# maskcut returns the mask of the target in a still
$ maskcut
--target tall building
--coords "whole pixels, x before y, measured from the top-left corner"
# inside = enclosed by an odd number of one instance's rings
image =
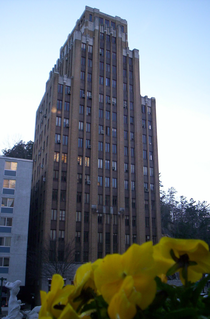
[[[0,197],[1,202],[0,221],[0,277],[3,277],[12,282],[17,280],[21,280],[21,285],[25,286],[26,264],[26,259],[28,235],[28,227],[30,204],[31,184],[32,168],[33,162],[30,160],[0,156],[0,188],[1,192]]]
[[[128,44],[126,20],[110,16],[87,6],[84,12],[60,50],[60,57],[51,72],[46,85],[46,90],[36,113],[35,138],[33,157],[34,162],[33,169],[29,244],[41,254],[45,243],[50,241],[50,258],[55,258],[54,249],[58,250],[58,259],[62,261],[65,254],[65,243],[73,242],[75,247],[74,256],[75,262],[93,261],[109,253],[122,253],[133,243],[142,243],[147,240],[157,241],[161,235],[159,197],[159,181],[155,98],[140,97],[139,53],[138,49],[130,50]]]

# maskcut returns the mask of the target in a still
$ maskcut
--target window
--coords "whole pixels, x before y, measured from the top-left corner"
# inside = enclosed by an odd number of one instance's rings
[[[81,75],[80,79],[84,81],[85,81],[85,72],[83,71],[81,71]]]
[[[105,160],[105,169],[110,169],[110,161],[109,160]]]
[[[90,132],[91,130],[91,123],[86,122],[86,132]]]
[[[143,159],[145,159],[146,161],[147,157],[147,151],[145,150],[143,150]]]
[[[2,201],[1,206],[6,207],[14,207],[14,198],[2,198]]]
[[[152,122],[150,121],[148,121],[148,129],[151,130],[152,128]]]
[[[61,100],[57,100],[57,110],[62,110],[62,101]]]
[[[53,173],[53,181],[58,181],[59,175],[59,171],[58,170],[54,170]]]
[[[103,25],[103,18],[99,17],[99,24],[102,25]]]
[[[91,148],[91,144],[89,139],[86,139],[86,149],[90,149]]]
[[[112,153],[115,154],[117,153],[117,145],[116,144],[112,144]]]
[[[109,26],[109,20],[105,19],[105,25]]]
[[[76,222],[81,222],[81,211],[77,211],[76,214]]]
[[[60,156],[59,152],[54,152],[54,160],[55,162],[59,162],[59,154]]]
[[[102,224],[103,218],[102,214],[100,212],[98,215],[98,224]]]
[[[130,124],[134,124],[134,117],[130,116]]]
[[[99,64],[99,68],[102,72],[104,69],[104,64],[105,63],[101,62]]]
[[[99,194],[98,195],[98,205],[103,205],[103,195]]]
[[[151,183],[150,186],[150,190],[153,191],[154,191],[154,184]]]
[[[106,135],[110,136],[110,127],[108,126],[106,126]]]
[[[12,218],[8,217],[0,217],[0,225],[3,226],[12,226]]]
[[[114,96],[112,99],[112,105],[115,105],[116,107],[117,101],[117,100]]]
[[[99,109],[99,118],[103,119],[103,110],[101,109]]]
[[[106,206],[110,206],[110,195],[105,195],[105,204]]]
[[[143,134],[142,136],[142,140],[143,144],[146,144],[147,143],[147,139],[146,135]]]
[[[82,201],[82,193],[81,192],[77,192],[77,203],[81,203]]]
[[[130,84],[129,87],[130,92],[133,92],[133,85]]]
[[[51,228],[50,233],[50,239],[52,240],[56,240],[56,230],[52,230]]]
[[[127,215],[125,215],[125,226],[129,226],[129,216]]]
[[[92,81],[92,74],[90,73],[88,73],[87,77],[87,81],[91,83]]]
[[[92,68],[92,59],[88,59],[88,67]]]
[[[90,166],[90,157],[85,157],[85,166],[88,167]]]
[[[103,142],[98,142],[98,151],[103,151]]]
[[[113,188],[117,188],[117,179],[116,178],[112,178],[112,186]]]
[[[131,181],[131,190],[134,191],[135,189],[135,181]]]
[[[125,243],[126,245],[130,245],[130,235],[129,234],[125,234]]]
[[[115,122],[117,121],[117,113],[116,112],[112,112],[112,121]]]
[[[103,94],[99,94],[99,103],[103,103],[104,99],[104,95]]]
[[[0,237],[0,246],[10,247],[11,245],[11,237]]]
[[[55,143],[60,144],[61,142],[61,135],[59,134],[55,134]]]
[[[0,257],[0,267],[9,267],[9,257]]]
[[[130,140],[134,140],[134,132],[130,132]]]
[[[154,168],[152,167],[150,167],[150,176],[154,176]]]
[[[93,53],[93,46],[89,45],[88,46],[88,53]]]
[[[128,208],[129,208],[129,197],[125,197],[125,207]]]
[[[103,177],[102,176],[98,176],[98,186],[103,186]]]
[[[134,148],[131,147],[131,157],[134,157]]]
[[[99,84],[102,85],[104,84],[104,77],[103,76],[99,76]]]
[[[86,113],[87,117],[89,115],[91,115],[91,107],[87,106],[86,109]]]
[[[103,166],[103,159],[98,159],[98,168],[101,168],[102,170]]]
[[[128,163],[124,163],[124,172],[128,172]]]
[[[145,165],[143,168],[143,175],[146,176],[147,176],[147,167]]]
[[[105,143],[105,152],[109,153],[110,151],[110,143]]]
[[[112,59],[115,60],[116,60],[116,52],[112,52]]]
[[[128,180],[124,180],[124,189],[127,190],[128,190]]]
[[[100,48],[100,56],[104,56],[104,49],[102,48]],[[101,35],[101,34],[100,33],[100,35]],[[103,34],[102,33],[102,35],[103,35]]]
[[[124,155],[127,156],[128,156],[128,147],[126,146],[124,146]]]
[[[110,111],[106,111],[106,119],[109,120],[110,120]]]
[[[63,85],[62,84],[58,84],[58,93],[62,94],[63,92]]]
[[[152,145],[152,136],[149,136],[149,145]]]
[[[115,138],[117,137],[117,129],[116,128],[112,128],[112,137]]]
[[[68,145],[68,136],[67,135],[63,135],[63,145]]]
[[[116,171],[117,169],[117,162],[116,161],[112,161],[112,170]]]
[[[117,205],[117,196],[113,196],[112,199],[112,203],[113,207],[116,207]]]
[[[125,83],[123,83],[123,91],[126,91],[127,89],[127,84]]]
[[[109,177],[105,177],[105,187],[110,187],[110,178]]]
[[[60,200],[61,202],[65,202],[66,200],[66,191],[65,190],[61,190],[60,195]]]
[[[84,242],[88,242],[89,238],[89,232],[88,231],[84,231]],[[89,259],[85,260],[88,261],[88,260]]]
[[[80,262],[81,260],[81,255],[80,251],[75,251],[75,262]]]
[[[117,87],[117,83],[116,80],[112,80],[112,87],[115,88]]]
[[[137,236],[138,235],[134,234],[133,233],[132,238],[133,243],[137,243]]]
[[[69,127],[69,119],[65,118],[64,119],[64,127]]]
[[[134,198],[132,198],[132,208],[135,208],[136,206],[136,199]],[[134,226],[137,226],[135,225],[134,224],[133,222],[133,225]],[[135,220],[136,222],[136,219]]]
[[[124,139],[127,140],[128,138],[128,131],[124,131]]]
[[[80,121],[79,122],[79,131],[83,131],[83,127],[84,123]]]
[[[82,156],[78,156],[77,163],[78,161],[78,165],[82,165]]]
[[[110,50],[106,50],[106,58],[109,59],[111,58]]]
[[[85,43],[81,43],[81,48],[84,52],[86,49],[86,44]]]
[[[149,160],[153,160],[153,152],[151,150],[149,153]]]
[[[81,65],[84,66],[85,66],[86,62],[86,61],[85,57],[81,57]]]
[[[128,124],[128,118],[125,114],[124,117],[124,124]]]
[[[82,138],[78,138],[78,147],[82,148],[83,146],[83,139]]]
[[[134,109],[134,105],[133,102],[130,102],[130,110],[133,110]]]
[[[66,171],[62,171],[61,174],[61,182],[66,182],[67,178],[67,172]]]
[[[135,173],[135,165],[133,164],[131,164],[131,173]]]
[[[115,27],[115,22],[111,21],[111,26],[115,31],[116,25]]]
[[[106,78],[106,86],[109,87],[110,87],[110,78]]]
[[[92,22],[92,14],[89,14],[89,21]]]
[[[77,231],[75,234],[75,241],[78,243],[82,242],[81,241],[81,232]]]
[[[98,243],[103,243],[103,233],[98,233]]]
[[[117,225],[118,223],[118,215],[114,214],[113,217],[113,225]]]
[[[110,73],[111,71],[110,64],[106,64],[106,71]]]
[[[85,106],[81,105],[79,107],[79,114],[83,114],[84,112],[84,107]]]
[[[10,162],[6,161],[5,164],[5,170],[11,170],[16,171],[17,169],[17,162]]]
[[[61,221],[65,221],[65,210],[60,210],[59,219]]]
[[[3,188],[6,188],[15,189],[16,184],[16,180],[12,180],[4,179],[3,182]]]
[[[85,193],[84,196],[84,202],[85,204],[89,204],[90,202],[90,194],[89,193]]]
[[[64,111],[69,111],[70,107],[70,103],[68,102],[64,102]]]
[[[89,212],[84,212],[84,223],[89,223]]]

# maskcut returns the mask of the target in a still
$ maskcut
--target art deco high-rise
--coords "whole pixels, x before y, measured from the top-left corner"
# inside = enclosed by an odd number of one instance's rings
[[[87,6],[84,12],[60,50],[60,57],[50,73],[45,92],[36,114],[35,139],[33,157],[34,162],[33,171],[29,241],[29,245],[34,245],[41,254],[43,245],[48,241],[57,244],[51,246],[51,255],[53,259],[53,247],[57,246],[59,259],[64,258],[64,243],[75,241],[75,262],[93,261],[109,253],[122,253],[133,243],[142,243],[148,240],[157,241],[160,237],[159,181],[155,98],[140,97],[139,53],[138,49],[130,50],[128,44],[126,20],[110,16]]]

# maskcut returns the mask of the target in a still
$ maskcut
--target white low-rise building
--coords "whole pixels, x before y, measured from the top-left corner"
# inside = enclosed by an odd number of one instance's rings
[[[23,159],[0,156],[0,199],[1,203],[0,220],[0,277],[3,277],[12,282],[16,280],[21,280],[21,285],[25,286],[26,263],[29,215],[30,205],[31,182],[33,161]]]

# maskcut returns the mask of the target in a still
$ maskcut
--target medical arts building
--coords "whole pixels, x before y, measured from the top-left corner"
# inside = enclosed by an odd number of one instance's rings
[[[60,50],[60,56],[50,73],[44,94],[36,113],[33,159],[31,206],[29,228],[29,249],[38,252],[41,267],[43,250],[48,244],[50,260],[57,259],[60,263],[64,262],[66,245],[71,244],[74,263],[82,263],[102,258],[107,254],[118,253],[122,254],[133,243],[141,243],[151,240],[155,243],[161,238],[157,134],[156,117],[156,99],[140,96],[140,82],[139,51],[135,49],[131,50],[128,45],[128,28],[127,21],[117,16],[113,17],[87,6]]]

